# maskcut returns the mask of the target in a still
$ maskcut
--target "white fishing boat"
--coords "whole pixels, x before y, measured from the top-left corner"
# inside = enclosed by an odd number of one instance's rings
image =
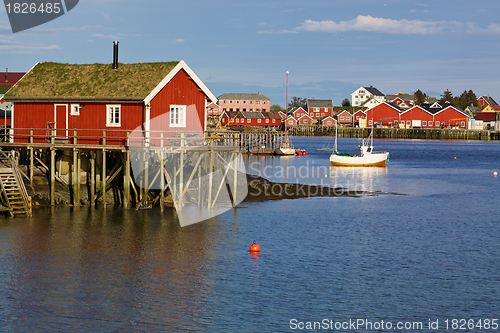
[[[285,115],[285,141],[280,144],[275,150],[275,154],[278,155],[296,155],[296,151],[291,144],[287,134],[287,118]],[[285,112],[288,113],[288,76],[289,72],[287,70],[286,75],[286,105]]]
[[[385,167],[389,156],[389,152],[373,152],[373,128],[369,137],[363,140],[362,145],[358,146],[360,153],[359,155],[350,155],[352,154],[339,153],[337,149],[337,133],[335,139],[335,146],[333,152],[330,157],[330,161],[332,166],[352,166],[369,167],[374,166],[381,167]]]
[[[295,155],[296,153],[296,152],[295,148],[292,147],[289,142],[285,142],[277,147],[275,150],[275,154],[278,155]]]

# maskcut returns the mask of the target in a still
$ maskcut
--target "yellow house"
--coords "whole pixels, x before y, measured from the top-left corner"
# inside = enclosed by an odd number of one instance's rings
[[[484,112],[500,112],[500,106],[498,105],[488,105],[481,111]]]

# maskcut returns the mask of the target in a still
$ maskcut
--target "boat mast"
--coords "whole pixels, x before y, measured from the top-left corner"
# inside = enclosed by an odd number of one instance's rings
[[[287,129],[287,125],[288,107],[288,76],[289,72],[287,70],[286,73],[286,100],[285,117],[285,142],[288,143]]]
[[[337,153],[338,152],[337,147],[337,127],[338,125],[336,120],[335,138],[334,153]]]

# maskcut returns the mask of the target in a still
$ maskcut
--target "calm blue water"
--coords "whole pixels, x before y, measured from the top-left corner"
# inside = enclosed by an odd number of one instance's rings
[[[361,326],[337,331],[352,332],[390,331],[411,333],[417,329],[396,329],[396,323],[422,323],[424,331],[428,331],[428,323],[439,320],[439,332],[482,332],[486,329],[452,329],[452,319],[500,319],[500,238],[499,180],[491,174],[500,171],[500,142],[484,142],[375,140],[375,150],[390,151],[390,168],[335,169],[328,166],[328,152],[315,150],[326,144],[328,138],[293,138],[294,145],[309,150],[308,157],[249,157],[246,164],[251,173],[265,173],[275,181],[327,184],[359,190],[401,194],[363,195],[359,197],[301,199],[241,204],[238,209],[204,222],[181,228],[172,210],[126,211],[119,209],[98,210],[65,208],[35,211],[32,219],[0,218],[0,332],[254,332],[336,331],[334,324],[359,319],[371,321],[372,329]],[[339,151],[356,153],[357,139],[339,139]],[[322,322],[332,320],[332,329],[315,330],[297,329],[310,322]],[[260,255],[251,255],[247,251],[254,239],[262,248]],[[375,329],[382,320],[394,324],[393,329]]]

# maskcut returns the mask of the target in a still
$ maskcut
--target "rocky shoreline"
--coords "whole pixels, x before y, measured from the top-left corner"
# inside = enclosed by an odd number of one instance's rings
[[[342,187],[334,188],[326,186],[298,184],[299,183],[276,183],[259,176],[247,174],[248,194],[242,202],[259,202],[289,199],[296,199],[318,197],[356,197],[367,196],[390,195],[403,195],[399,193],[376,191],[370,191],[350,190]],[[40,173],[34,177],[34,190],[30,187],[28,182],[25,181],[28,192],[32,198],[33,208],[50,206],[50,199],[48,182],[46,176]],[[71,202],[72,196],[69,188],[57,183],[56,190],[55,205],[60,207],[65,206],[73,206]],[[109,190],[106,197],[106,204],[114,206],[118,206],[116,198],[116,191]],[[81,205],[89,205],[87,186],[82,183],[81,192]],[[172,200],[170,195],[167,190],[164,203],[165,206],[172,206]],[[102,200],[97,204],[102,204]]]

